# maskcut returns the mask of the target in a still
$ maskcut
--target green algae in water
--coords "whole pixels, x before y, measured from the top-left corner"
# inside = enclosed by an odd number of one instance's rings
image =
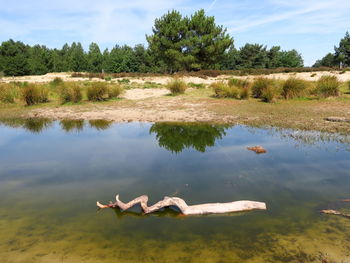
[[[161,124],[116,124],[100,121],[90,123],[80,121],[64,123],[33,119],[3,123],[0,129],[0,239],[0,262],[320,262],[325,259],[329,262],[345,262],[350,259],[350,220],[335,216],[321,215],[318,210],[330,208],[349,212],[350,204],[337,201],[350,197],[350,153],[345,142],[337,139],[324,140],[316,134],[305,134],[307,141],[295,140],[285,134],[296,134],[292,131],[283,134],[277,130],[252,128],[241,126],[230,127],[205,124],[201,125]],[[111,209],[97,212],[95,205],[96,200],[107,202],[117,193],[121,194],[121,198],[126,201],[142,194],[149,194],[150,203],[160,200],[166,195],[180,196],[191,204],[210,202],[222,202],[246,199],[267,202],[268,210],[220,216],[182,217],[170,209],[151,215],[144,216],[136,210],[125,213]],[[247,146],[262,145],[269,151],[266,155],[258,155],[246,150]]]

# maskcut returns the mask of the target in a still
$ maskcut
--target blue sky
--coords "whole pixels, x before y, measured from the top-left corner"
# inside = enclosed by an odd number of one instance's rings
[[[329,52],[333,52],[333,48],[350,28],[350,0],[204,0],[149,0],[145,1],[137,0],[93,0],[32,0],[18,0],[14,1],[0,0],[0,41],[4,41],[9,39],[20,40],[28,44],[43,44],[49,47],[60,47],[67,42],[80,41],[86,49],[91,41],[99,44],[101,48],[110,48],[117,44],[129,44],[146,43],[145,34],[150,34],[154,20],[173,8],[184,14],[188,15],[203,7],[209,15],[215,16],[217,23],[225,26],[234,38],[236,48],[248,43],[260,43],[268,46],[279,45],[284,49],[296,49],[302,53],[306,65],[312,65],[315,61]]]

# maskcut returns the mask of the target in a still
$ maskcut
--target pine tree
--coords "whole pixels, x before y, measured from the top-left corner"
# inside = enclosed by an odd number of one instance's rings
[[[350,36],[349,32],[346,32],[345,37],[340,40],[339,47],[335,47],[335,56],[339,62],[340,62],[345,66],[350,66]]]
[[[98,44],[94,43],[91,43],[89,47],[89,51],[87,55],[88,65],[88,70],[91,72],[101,72],[102,70],[103,59],[103,55],[102,55],[99,47]]]

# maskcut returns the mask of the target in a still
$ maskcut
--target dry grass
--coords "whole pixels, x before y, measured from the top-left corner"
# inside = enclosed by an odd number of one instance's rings
[[[184,94],[187,88],[187,84],[183,81],[179,79],[175,78],[167,83],[166,88],[170,90],[170,91],[173,95]]]

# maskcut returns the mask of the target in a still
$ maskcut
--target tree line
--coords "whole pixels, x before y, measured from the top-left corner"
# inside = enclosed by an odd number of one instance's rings
[[[344,67],[350,67],[350,36],[349,32],[346,32],[345,36],[340,40],[339,45],[334,47],[334,53],[329,53],[325,55],[322,59],[316,61],[316,63],[312,66],[315,67],[339,67],[337,66]]]
[[[2,42],[0,48],[0,71],[9,76],[34,75],[45,74],[49,72],[104,72],[108,73],[131,72],[143,72],[172,73],[180,71],[194,71],[206,69],[233,70],[239,69],[256,68],[303,67],[303,57],[295,50],[283,51],[278,45],[268,49],[265,45],[255,44],[247,44],[237,50],[234,46],[234,41],[223,26],[216,25],[214,16],[206,16],[204,10],[200,10],[189,16],[182,16],[177,10],[172,10],[160,18],[156,19],[151,34],[146,36],[148,47],[140,44],[133,47],[126,45],[121,46],[117,45],[110,50],[106,48],[103,52],[96,43],[90,43],[88,51],[84,50],[81,43],[66,44],[60,49],[51,49],[43,45],[30,46],[18,41],[10,40]]]

